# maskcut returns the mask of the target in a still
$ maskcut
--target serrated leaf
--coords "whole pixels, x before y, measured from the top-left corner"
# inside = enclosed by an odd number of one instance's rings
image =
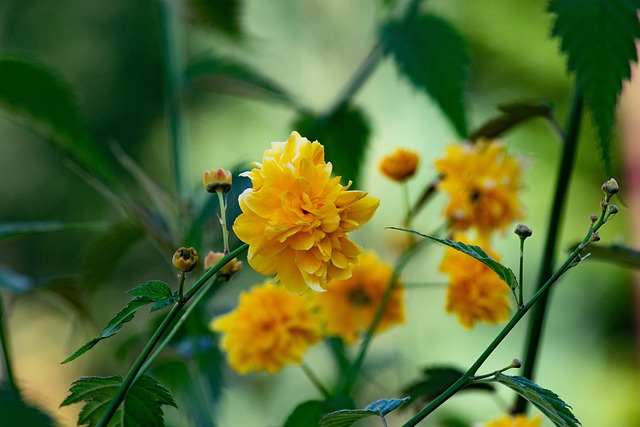
[[[463,371],[452,367],[431,367],[423,370],[421,379],[413,382],[403,388],[403,393],[408,395],[412,401],[428,402],[434,399],[462,377],[464,373]],[[475,390],[495,391],[492,385],[483,383],[475,384],[471,383],[462,390]]]
[[[561,47],[568,57],[568,69],[576,74],[576,80],[583,93],[585,102],[592,114],[597,130],[602,157],[607,174],[611,175],[611,137],[618,97],[622,89],[622,82],[630,78],[630,63],[638,61],[635,40],[640,38],[640,24],[637,13],[640,6],[638,0],[550,0],[548,6],[548,11],[554,14],[556,18],[551,33],[561,39]]]
[[[366,409],[344,409],[332,412],[321,418],[319,426],[322,427],[347,427],[360,420],[368,417],[376,415],[383,418],[390,412],[396,409],[410,399],[409,396],[401,399],[381,399],[371,403],[364,408]]]
[[[240,19],[242,8],[242,4],[240,0],[188,0],[187,4],[191,12],[191,16],[195,22],[207,28],[215,30],[235,38],[242,36],[241,31]]]
[[[6,57],[0,60],[0,103],[20,116],[30,119],[28,124],[35,124],[34,129],[86,170],[94,174],[107,183],[117,183],[115,174],[108,166],[108,162],[104,154],[99,150],[81,117],[70,90],[58,75],[42,66],[21,59]]]
[[[381,28],[380,39],[385,51],[392,55],[400,72],[416,86],[425,90],[438,105],[460,137],[467,137],[467,128],[464,95],[470,61],[467,47],[464,39],[447,21],[432,15],[421,15],[405,23],[389,22]]]
[[[587,248],[591,258],[614,263],[627,267],[635,269],[640,269],[640,251],[636,249],[615,244],[611,245],[599,245],[591,245]],[[572,250],[576,248],[579,244],[573,244]]]
[[[483,138],[492,139],[500,136],[507,131],[516,126],[528,120],[539,117],[546,118],[552,118],[552,109],[550,103],[543,101],[532,100],[530,101],[521,101],[497,106],[501,114],[488,120],[468,137],[472,141]]]
[[[137,426],[154,427],[164,427],[164,420],[163,405],[177,406],[170,392],[153,378],[143,375],[134,383],[128,391],[123,402],[117,410],[109,425],[111,427]],[[86,425],[90,427],[97,425],[98,421],[123,380],[121,376],[111,376],[109,377],[84,377],[77,380],[70,387],[70,395],[61,403],[61,407],[76,403],[85,402],[78,419],[78,426]]]
[[[512,270],[496,261],[479,246],[471,245],[462,242],[458,242],[447,239],[444,239],[428,235],[412,230],[396,227],[387,227],[391,229],[412,233],[438,242],[468,255],[481,262],[492,270],[512,289],[517,289],[518,283],[515,275]]]
[[[569,406],[553,392],[538,385],[525,377],[505,375],[499,372],[495,372],[495,381],[508,387],[523,397],[535,406],[558,427],[578,427],[580,423],[571,412]]]
[[[104,227],[105,223],[95,222],[72,222],[50,221],[43,221],[41,222],[13,222],[0,224],[0,240],[17,237],[23,237],[47,233],[63,231],[86,230],[96,230]]]
[[[356,188],[369,139],[370,130],[368,121],[358,108],[346,105],[336,110],[330,117],[315,116],[307,114],[296,119],[293,125],[293,129],[297,130],[300,134],[312,141],[317,140],[325,146],[325,159],[333,164],[333,176],[343,176],[343,184],[351,180]]]
[[[261,98],[266,97],[290,103],[294,102],[289,93],[282,87],[270,78],[251,68],[247,65],[228,58],[211,56],[198,59],[188,65],[186,72],[186,80],[188,85],[195,85],[200,89],[207,89],[222,93],[228,93]]]
[[[177,300],[177,296],[173,294],[170,287],[164,282],[156,280],[145,282],[145,283],[127,292],[137,298],[147,298],[156,304],[150,309],[153,312],[164,308],[172,304]]]

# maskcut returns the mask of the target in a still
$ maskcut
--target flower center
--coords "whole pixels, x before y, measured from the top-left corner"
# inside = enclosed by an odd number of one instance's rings
[[[359,306],[364,306],[369,305],[372,299],[370,295],[364,289],[360,288],[356,288],[349,293],[348,296],[349,301],[354,305]]]

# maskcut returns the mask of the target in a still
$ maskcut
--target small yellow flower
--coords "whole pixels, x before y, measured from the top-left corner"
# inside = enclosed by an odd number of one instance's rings
[[[467,328],[472,328],[476,322],[481,321],[488,323],[498,323],[508,319],[510,312],[509,294],[510,290],[509,286],[499,278],[497,274],[488,267],[471,257],[452,248],[447,248],[439,270],[450,276],[450,282],[448,287],[446,311],[456,314],[460,323]],[[495,252],[484,249],[495,261],[499,260]]]
[[[196,250],[192,247],[189,248],[181,247],[174,254],[172,258],[172,263],[179,271],[184,272],[189,272],[193,270],[197,265],[199,258]]]
[[[420,159],[418,153],[414,151],[402,148],[398,148],[390,155],[383,157],[379,165],[379,169],[382,174],[391,179],[398,182],[402,182],[408,179],[414,175],[417,169]]]
[[[524,415],[520,415],[513,416],[508,416],[508,415],[498,419],[486,423],[484,427],[540,427],[541,423],[541,418],[538,416],[529,419]]]
[[[266,371],[273,374],[288,364],[299,364],[308,347],[320,341],[322,337],[321,321],[308,296],[294,295],[281,286],[266,282],[241,294],[239,305],[233,312],[213,320],[210,325],[211,330],[223,332],[221,347],[227,352],[230,366],[240,374],[245,374],[251,371]]]
[[[341,337],[346,343],[354,343],[360,335],[368,330],[371,324],[393,273],[392,267],[380,261],[374,253],[366,252],[360,258],[360,264],[352,269],[352,275],[349,279],[333,281],[326,286],[326,292],[314,294],[315,298],[326,320],[326,331],[328,335]],[[381,332],[396,324],[404,322],[403,292],[400,282],[396,284],[376,332]]]
[[[498,229],[503,229],[515,220],[522,218],[522,210],[517,194],[521,187],[521,165],[516,159],[508,155],[503,144],[495,142],[478,141],[474,144],[462,144],[452,145],[447,148],[445,157],[435,161],[435,167],[443,176],[438,188],[448,193],[450,200],[445,209],[445,216],[449,219],[451,231],[462,231],[474,226],[480,234],[486,235]]]
[[[238,258],[233,258],[219,270],[218,274],[221,279],[227,280],[231,278],[231,276],[238,272],[242,267],[243,262],[236,259]],[[225,255],[225,254],[221,252],[216,252],[210,251],[204,259],[204,268],[208,270],[219,262]]]
[[[332,165],[324,161],[324,148],[319,142],[311,142],[294,131],[286,142],[273,142],[271,148],[266,150],[261,163],[254,163],[255,168],[244,175],[251,179],[253,187],[244,191],[238,199],[243,213],[235,220],[233,229],[239,239],[249,244],[248,262],[257,271],[265,275],[276,274],[276,279],[293,292],[303,293],[308,287],[320,292],[331,279],[346,280],[351,274],[350,264],[355,264],[362,248],[349,239],[348,232],[358,229],[373,216],[379,204],[379,200],[361,191],[347,191],[350,185],[340,186],[340,177],[331,178]]]
[[[228,192],[231,188],[232,184],[232,173],[228,170],[219,168],[221,169],[214,169],[205,171],[203,177],[203,184],[206,190],[211,193],[220,192],[224,193]]]

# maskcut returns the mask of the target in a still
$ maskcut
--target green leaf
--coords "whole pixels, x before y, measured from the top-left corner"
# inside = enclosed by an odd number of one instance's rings
[[[110,320],[99,336],[92,339],[81,347],[69,357],[62,362],[64,364],[74,360],[94,347],[97,343],[118,333],[124,324],[132,320],[137,310],[151,303],[157,303],[152,307],[151,311],[155,311],[165,307],[175,301],[175,297],[171,293],[169,286],[165,283],[160,281],[149,281],[127,292],[135,296],[126,307],[116,314],[114,318]]]
[[[188,0],[188,6],[191,12],[190,16],[196,22],[204,27],[218,31],[234,38],[238,38],[242,35],[240,19],[242,10],[242,4],[240,0]]]
[[[421,379],[410,384],[403,388],[403,393],[409,396],[412,402],[430,402],[447,389],[463,376],[464,372],[456,368],[450,367],[430,367],[423,370]],[[494,387],[490,384],[481,383],[475,384],[471,383],[462,390],[475,390],[494,391]]]
[[[382,27],[380,37],[384,50],[392,55],[399,70],[416,86],[425,90],[439,106],[460,137],[467,137],[467,128],[464,95],[470,61],[467,47],[464,39],[447,21],[432,15],[421,15],[405,23],[390,22]]]
[[[189,86],[196,86],[199,91],[206,89],[218,92],[260,98],[270,98],[288,103],[294,102],[289,93],[283,88],[271,79],[246,65],[231,59],[209,56],[196,60],[188,65],[186,72],[186,80]]]
[[[109,425],[111,427],[137,426],[156,427],[164,427],[164,420],[163,405],[177,406],[170,392],[153,378],[143,375],[133,384],[127,393],[123,402],[117,410]],[[123,380],[121,376],[112,376],[110,377],[84,377],[77,380],[70,387],[70,395],[61,403],[61,407],[76,403],[85,402],[78,419],[78,426],[86,425],[90,427],[97,425],[98,421]]]
[[[83,120],[67,85],[53,72],[41,66],[21,59],[7,57],[0,59],[0,104],[22,117],[28,118],[34,129],[86,170],[108,183],[113,183],[117,181],[113,170],[109,168],[107,158],[97,147]]]
[[[363,410],[359,409],[346,409],[335,411],[324,416],[320,421],[319,427],[347,427],[360,420],[372,416],[377,415],[383,418],[390,412],[396,409],[410,399],[409,396],[401,399],[381,399],[370,404]]]
[[[317,400],[310,400],[301,403],[295,408],[284,423],[283,427],[305,427],[318,425],[321,418],[328,412],[326,402]]]
[[[637,61],[635,39],[640,38],[640,25],[637,12],[640,5],[638,0],[550,0],[548,10],[556,16],[552,34],[561,39],[561,49],[568,54],[568,69],[576,74],[576,80],[582,90],[585,102],[591,112],[597,129],[602,158],[608,175],[611,175],[611,134],[615,116],[617,100],[622,88],[622,81],[630,79],[630,64]]]
[[[512,270],[496,261],[480,247],[450,240],[436,237],[428,235],[412,230],[395,227],[389,227],[387,228],[411,233],[436,241],[452,248],[466,254],[483,263],[492,270],[512,289],[517,289],[518,283],[515,275]]]
[[[57,426],[53,418],[40,409],[24,401],[16,392],[6,385],[0,384],[0,417],[3,427],[21,427],[25,426],[32,427],[52,427]]]
[[[516,126],[528,120],[539,117],[553,120],[552,108],[549,102],[533,100],[531,101],[521,101],[497,106],[501,114],[487,121],[468,137],[472,141],[483,138],[492,139],[500,136],[507,131]]]
[[[607,246],[608,245],[597,245],[591,245],[587,248],[591,258],[614,263],[627,267],[635,269],[640,269],[640,252],[639,250],[615,244]],[[578,244],[574,244],[572,248],[573,249],[577,248]]]
[[[46,233],[62,231],[87,230],[95,230],[104,228],[105,224],[98,222],[71,222],[49,221],[43,222],[12,222],[0,224],[0,240],[17,237],[24,237]]]
[[[368,121],[359,109],[345,105],[337,110],[330,116],[326,117],[307,114],[301,116],[293,123],[293,129],[297,130],[301,135],[311,140],[317,140],[325,146],[325,159],[333,164],[333,176],[343,176],[343,185],[350,179],[356,188],[369,139],[370,131]]]
[[[558,427],[575,427],[581,424],[574,416],[570,410],[570,407],[553,392],[547,389],[541,387],[525,377],[517,376],[510,376],[497,372],[495,374],[495,381],[508,387],[523,397],[535,406]]]

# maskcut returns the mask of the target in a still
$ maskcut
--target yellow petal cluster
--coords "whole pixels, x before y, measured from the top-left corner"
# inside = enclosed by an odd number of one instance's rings
[[[456,314],[459,322],[467,328],[473,328],[476,322],[481,321],[492,324],[505,321],[509,318],[510,310],[509,296],[510,290],[509,286],[503,281],[488,267],[471,257],[452,248],[447,248],[439,270],[451,276],[448,287],[446,308],[447,312]],[[484,249],[492,258],[499,262],[497,255],[492,251]],[[477,246],[485,246],[481,244]]]
[[[326,292],[313,295],[326,321],[326,335],[341,337],[346,343],[353,343],[364,333],[369,329],[393,273],[393,268],[389,265],[381,262],[374,252],[367,252],[361,255],[359,265],[353,267],[352,276],[345,280],[334,280],[326,286]],[[381,332],[396,324],[402,323],[405,319],[402,284],[396,283],[375,333]]]
[[[541,423],[541,418],[537,416],[530,419],[524,415],[520,414],[515,416],[505,416],[501,418],[486,423],[484,427],[540,427]]]
[[[435,167],[443,176],[438,188],[449,194],[450,199],[445,209],[445,216],[449,220],[452,231],[462,231],[472,227],[476,228],[480,235],[487,235],[496,230],[501,230],[522,216],[522,209],[517,196],[521,186],[521,166],[518,160],[508,155],[504,145],[498,142],[479,141],[474,144],[465,143],[447,146],[445,157],[435,161]]]
[[[239,305],[233,312],[213,320],[210,325],[212,330],[222,332],[221,347],[227,352],[230,366],[241,375],[252,371],[266,371],[273,374],[288,364],[299,364],[308,347],[320,341],[322,337],[322,324],[316,309],[308,296],[292,294],[282,287],[269,282],[265,282],[240,295]]]
[[[420,159],[418,153],[414,151],[402,148],[398,148],[391,154],[383,157],[379,165],[380,172],[388,178],[398,182],[403,182],[413,176],[417,169]]]
[[[243,213],[236,219],[233,229],[239,239],[249,244],[248,262],[257,271],[265,275],[276,275],[276,279],[293,292],[301,293],[310,288],[320,292],[331,279],[344,280],[351,276],[351,264],[356,263],[362,248],[349,239],[348,232],[358,229],[373,216],[379,204],[379,200],[361,191],[348,191],[348,186],[340,185],[340,177],[331,178],[332,165],[324,161],[324,147],[316,141],[311,142],[294,131],[286,142],[273,142],[270,149],[266,150],[261,163],[254,163],[254,169],[244,174],[251,179],[253,188],[245,190],[238,199]]]

